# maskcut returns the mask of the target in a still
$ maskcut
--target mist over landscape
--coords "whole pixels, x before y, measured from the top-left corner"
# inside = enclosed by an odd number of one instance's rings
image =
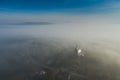
[[[114,34],[118,32],[111,32],[109,31],[113,29],[112,28],[108,30],[107,35],[108,37],[101,36],[99,33],[104,34],[105,29],[92,27],[89,30],[89,34],[87,31],[88,27],[85,28],[81,27],[78,28],[77,25],[74,28],[69,25],[70,26],[68,27],[64,27],[68,25],[65,24],[60,26],[62,27],[60,28],[55,25],[43,26],[37,27],[39,26],[33,27],[15,27],[11,28],[7,27],[3,28],[0,29],[0,79],[3,80],[38,80],[34,78],[33,77],[35,73],[40,71],[44,66],[46,66],[55,70],[60,69],[62,69],[61,68],[66,70],[70,73],[74,73],[76,74],[71,77],[71,80],[119,80],[120,78],[119,76],[120,72],[120,61],[119,56],[120,58],[120,53],[119,47],[120,49],[120,43],[118,39],[114,36],[109,35],[111,34],[115,35]],[[85,56],[78,57],[74,55],[74,51],[77,45],[78,46],[82,49],[82,50],[85,55]],[[100,32],[103,31],[103,33]]]
[[[0,0],[0,80],[120,80],[120,0]]]

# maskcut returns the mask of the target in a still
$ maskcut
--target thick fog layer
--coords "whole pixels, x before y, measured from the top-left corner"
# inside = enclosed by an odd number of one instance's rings
[[[91,26],[89,24],[85,24],[81,25],[77,23],[75,24],[62,24],[57,25],[57,24],[37,26],[8,26],[0,27],[0,79],[3,80],[35,80],[31,77],[33,77],[34,73],[38,71],[44,66],[51,67],[55,69],[62,68],[70,72],[71,73],[76,73],[74,74],[78,76],[73,76],[73,80],[80,80],[82,74],[82,78],[86,80],[120,80],[120,75],[119,77],[120,71],[120,49],[119,33],[120,35],[119,29],[120,31],[119,25],[115,25],[111,24],[112,25],[95,24]],[[76,47],[76,46],[82,49],[82,51],[85,55],[81,57],[74,56],[74,51]]]
[[[113,40],[118,40],[119,36],[119,24],[113,24],[97,23],[86,23],[88,24],[82,23],[65,23],[61,24],[57,24],[43,25],[17,25],[19,26],[15,25],[6,25],[0,26],[0,37],[3,36],[13,36],[22,35],[41,37],[39,36],[50,37],[56,37],[71,38],[75,40],[77,40],[77,39],[82,37],[85,38],[111,38]],[[115,39],[116,38],[118,39]]]

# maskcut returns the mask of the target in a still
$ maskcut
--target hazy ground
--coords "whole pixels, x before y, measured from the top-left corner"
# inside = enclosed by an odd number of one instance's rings
[[[42,65],[45,65],[51,68],[51,67],[54,69],[59,68],[57,69],[62,68],[66,69],[71,72],[75,73],[81,76],[81,75],[87,80],[120,80],[119,73],[120,75],[120,66],[118,60],[116,60],[118,56],[116,57],[114,57],[118,54],[114,52],[115,54],[112,55],[112,53],[105,53],[101,50],[98,49],[102,49],[102,47],[106,47],[107,48],[104,44],[104,46],[102,46],[103,42],[98,42],[101,43],[101,44],[89,42],[83,43],[71,41],[66,41],[58,39],[53,39],[41,38],[43,39],[37,38],[24,38],[20,37],[22,38],[11,38],[13,39],[7,38],[5,39],[0,41],[0,79],[3,80],[31,80],[34,73],[41,70]],[[84,57],[78,57],[74,56],[74,50],[77,43],[82,48],[85,55]],[[76,76],[77,77],[74,76],[73,80],[80,80],[80,77]],[[107,42],[103,43],[106,44],[107,44]]]

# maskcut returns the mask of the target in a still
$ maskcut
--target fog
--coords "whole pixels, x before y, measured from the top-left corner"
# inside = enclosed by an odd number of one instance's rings
[[[12,26],[5,25],[0,27],[0,79],[3,80],[35,80],[32,78],[33,74],[37,71],[40,71],[42,65],[46,65],[55,69],[62,68],[69,70],[69,71],[85,77],[85,80],[120,80],[119,73],[120,75],[120,39],[119,24],[95,24],[90,23],[86,24],[72,23],[68,23],[70,24],[61,24],[41,25],[34,25],[30,26],[24,25],[20,26],[22,25],[15,26],[17,25],[10,25]],[[78,45],[82,50],[85,55],[84,57],[76,58],[74,55],[74,50]],[[74,77],[74,75],[72,80],[79,80],[82,78],[78,77]]]

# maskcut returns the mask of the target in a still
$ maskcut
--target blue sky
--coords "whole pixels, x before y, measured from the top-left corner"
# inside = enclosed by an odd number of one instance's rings
[[[8,11],[13,12],[11,11],[15,12],[14,11],[26,12],[24,11],[28,12],[26,11],[35,12],[42,12],[47,11],[47,12],[51,11],[55,12],[60,10],[61,12],[65,12],[65,10],[71,10],[72,13],[72,10],[75,11],[75,9],[80,9],[78,8],[82,9],[81,14],[82,12],[86,12],[88,13],[92,10],[93,13],[93,9],[95,13],[96,11],[97,10],[98,12],[100,11],[96,9],[97,8],[105,7],[105,11],[109,10],[108,9],[108,8],[106,10],[106,7],[111,7],[112,8],[111,6],[115,5],[115,4],[120,2],[119,0],[0,0],[0,11],[3,12]],[[111,5],[112,4],[114,5]]]
[[[16,25],[17,24],[22,23],[20,24],[27,23],[36,23],[38,24],[40,20],[40,23],[48,23],[65,22],[77,22],[83,20],[86,21],[84,20],[88,21],[91,16],[94,17],[93,21],[95,20],[102,21],[106,19],[110,20],[109,21],[113,20],[117,20],[115,19],[118,18],[120,10],[120,0],[0,0],[0,23],[4,24],[5,23],[11,23],[11,21],[13,25],[14,21]],[[76,17],[77,19],[79,21],[76,21]],[[107,16],[107,18],[104,17]],[[103,17],[102,19],[100,18]],[[99,16],[96,16],[97,15]],[[82,19],[81,18],[82,16]],[[75,20],[72,20],[73,19]]]

